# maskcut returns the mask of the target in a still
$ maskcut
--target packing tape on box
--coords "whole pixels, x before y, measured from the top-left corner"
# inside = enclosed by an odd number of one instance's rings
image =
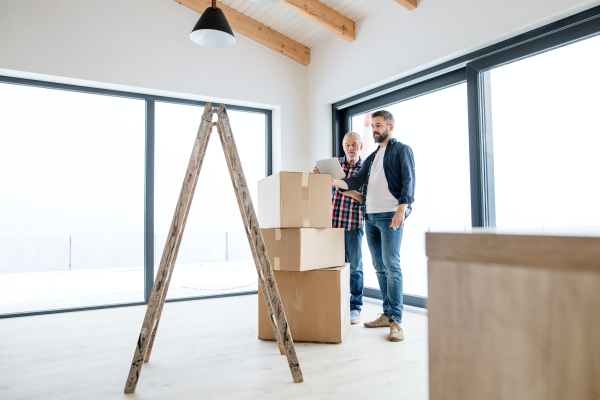
[[[308,201],[310,200],[310,196],[309,187],[302,187],[302,200],[304,201]]]
[[[307,173],[302,173],[302,201],[309,201],[310,199],[309,184],[309,174]]]
[[[318,322],[317,326],[318,330],[318,338],[319,342],[326,342],[327,333],[327,329],[326,319],[327,321],[326,311],[324,307],[318,307]]]
[[[345,322],[348,315],[350,314],[345,311],[347,311],[349,299],[347,298],[349,297],[348,293],[344,290],[342,294],[341,320],[343,322]]]
[[[308,186],[308,172],[303,172],[302,175],[302,185],[303,187]]]
[[[280,258],[278,257],[274,257],[274,270],[275,270],[279,271],[280,269]]]
[[[303,222],[303,227],[306,228],[310,228],[310,220],[306,219],[304,219]]]
[[[281,239],[281,229],[276,229],[275,232],[276,241],[282,240]]]
[[[302,186],[304,187],[308,187],[308,185],[309,173],[302,173]]]

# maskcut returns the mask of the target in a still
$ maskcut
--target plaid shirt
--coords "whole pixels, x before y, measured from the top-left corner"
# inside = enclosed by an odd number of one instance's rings
[[[332,199],[333,207],[332,226],[334,228],[343,228],[347,230],[357,230],[363,226],[363,208],[361,204],[349,196],[344,195],[338,191],[334,186],[332,189]],[[347,178],[353,177],[359,171],[362,166],[363,162],[360,158],[356,164],[353,165],[347,164],[344,157],[338,159],[342,168],[344,171]],[[362,192],[362,188],[357,191]]]

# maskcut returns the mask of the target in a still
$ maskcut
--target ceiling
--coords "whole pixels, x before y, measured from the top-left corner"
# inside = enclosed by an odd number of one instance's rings
[[[310,64],[310,48],[332,35],[336,35],[350,43],[356,39],[355,22],[386,5],[395,2],[409,11],[416,9],[420,0],[285,0],[278,3],[265,4],[247,0],[220,0],[214,5],[222,10],[233,30],[305,66]],[[211,0],[173,0],[176,2],[200,14],[213,5]]]
[[[246,0],[220,0],[220,2],[248,16],[253,19],[303,45],[310,48],[334,34],[286,7],[281,3],[264,4]],[[394,0],[318,0],[322,3],[355,22],[363,18],[387,4],[394,2]]]

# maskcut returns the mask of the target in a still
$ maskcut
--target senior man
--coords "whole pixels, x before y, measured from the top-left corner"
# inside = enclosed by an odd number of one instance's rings
[[[332,228],[345,228],[345,247],[346,261],[350,263],[350,316],[351,324],[358,324],[360,320],[360,314],[363,303],[363,274],[362,253],[361,249],[363,233],[362,189],[358,187],[354,190],[348,191],[339,191],[335,186],[332,190],[333,213],[332,218]],[[347,132],[343,139],[343,149],[346,157],[337,158],[347,178],[355,176],[360,170],[362,163],[360,152],[363,146],[361,136],[354,132]],[[319,168],[315,166],[313,173],[319,173]]]
[[[409,146],[398,141],[392,137],[394,130],[394,117],[390,112],[383,110],[372,113],[372,129],[374,141],[379,144],[377,150],[367,157],[359,173],[353,176],[340,179],[332,179],[332,184],[341,189],[351,190],[364,187],[363,194],[365,209],[365,224],[367,239],[383,300],[383,313],[377,320],[363,324],[369,328],[390,327],[389,341],[401,341],[405,337],[401,327],[403,307],[403,280],[400,264],[400,249],[405,218],[410,214],[414,200],[415,176],[414,154]]]

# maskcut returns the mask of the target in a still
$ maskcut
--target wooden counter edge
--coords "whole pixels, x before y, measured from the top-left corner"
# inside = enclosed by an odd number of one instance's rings
[[[556,236],[500,234],[488,233],[426,233],[426,254],[430,259],[464,261],[471,262],[514,265],[573,270],[588,270],[600,272],[600,237]]]

